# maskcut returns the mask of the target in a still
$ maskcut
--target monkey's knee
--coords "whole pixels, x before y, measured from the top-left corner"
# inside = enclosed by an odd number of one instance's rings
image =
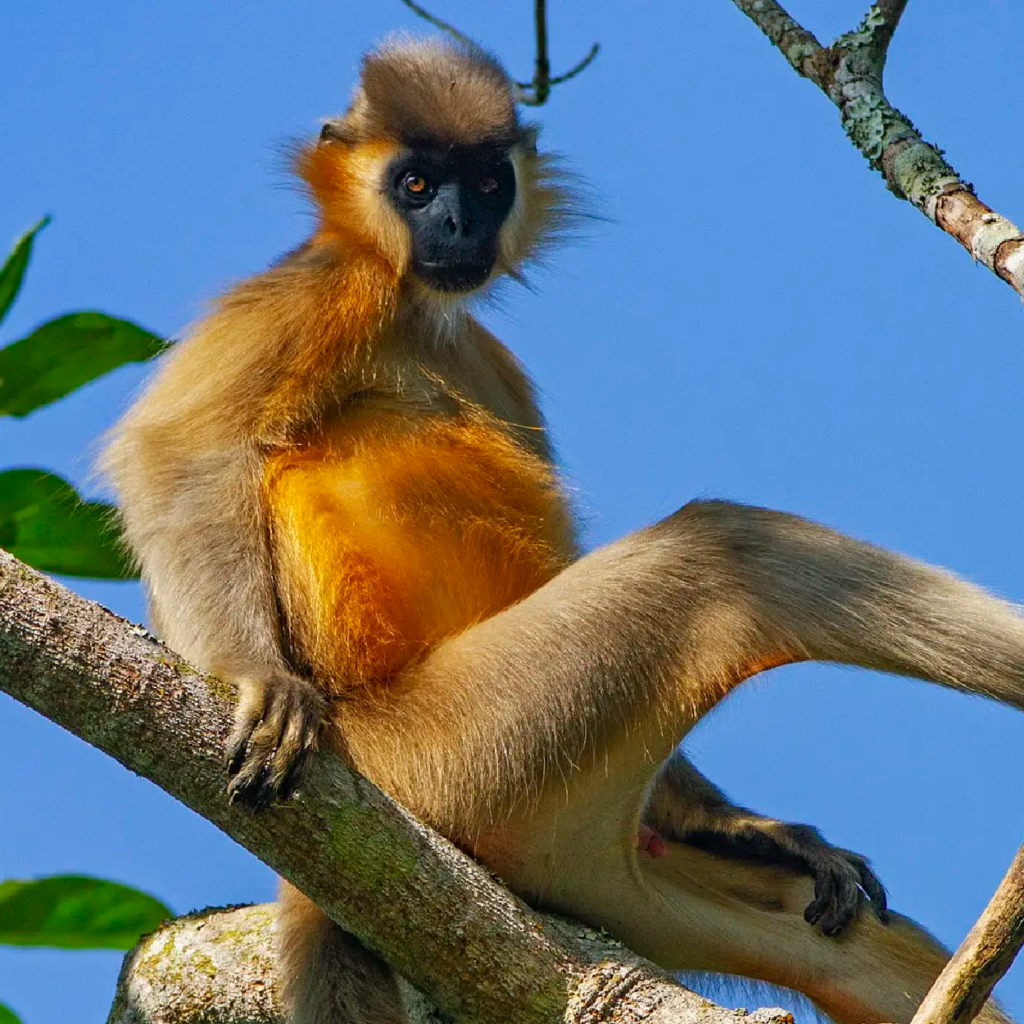
[[[305,896],[287,883],[282,883],[279,904],[278,931],[278,967],[284,1005],[293,1024],[406,1024],[407,1019],[397,982],[391,969],[353,937],[337,926]]]

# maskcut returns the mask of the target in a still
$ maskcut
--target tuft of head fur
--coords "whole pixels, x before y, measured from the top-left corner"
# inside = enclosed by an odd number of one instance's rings
[[[363,59],[360,83],[348,112],[340,122],[329,122],[328,131],[337,130],[341,138],[352,141],[385,140],[406,144],[473,145],[492,143],[505,149],[522,140],[524,132],[519,123],[511,81],[498,61],[482,49],[446,41],[395,38],[367,54]]]
[[[366,55],[362,64],[361,79],[347,113],[325,123],[319,143],[303,147],[297,154],[296,167],[320,213],[320,236],[377,252],[403,277],[410,257],[408,230],[399,216],[382,198],[382,182],[386,167],[407,147],[491,146],[507,151],[515,168],[517,187],[516,201],[501,231],[498,259],[488,285],[504,274],[521,281],[521,265],[544,254],[578,216],[578,205],[567,176],[551,157],[536,152],[537,128],[519,121],[513,84],[498,61],[481,49],[445,40],[392,39]],[[430,296],[446,309],[464,297]]]

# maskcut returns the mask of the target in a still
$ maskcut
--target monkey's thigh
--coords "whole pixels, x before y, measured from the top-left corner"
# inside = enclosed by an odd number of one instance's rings
[[[690,727],[753,667],[777,663],[773,641],[750,611],[751,594],[736,592],[701,534],[657,530],[641,533],[581,559],[530,597],[442,644],[395,679],[391,706],[370,727],[348,733],[356,765],[417,813],[469,848],[528,900],[600,926],[667,969],[697,969],[739,974],[799,989],[841,1022],[908,1021],[948,956],[922,929],[898,915],[886,926],[865,913],[837,938],[826,938],[802,917],[814,894],[809,878],[777,866],[735,861],[668,840],[666,857],[637,856],[637,823],[652,777]],[[990,1024],[1002,1018],[992,1005],[985,1011]],[[401,737],[401,758],[391,754]]]

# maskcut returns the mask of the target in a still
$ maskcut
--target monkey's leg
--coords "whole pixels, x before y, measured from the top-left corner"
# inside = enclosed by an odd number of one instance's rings
[[[908,918],[893,913],[884,925],[872,914],[860,914],[838,938],[828,940],[806,925],[802,913],[811,894],[811,881],[791,870],[716,856],[669,840],[666,857],[640,860],[644,889],[650,897],[652,910],[646,922],[636,921],[636,934],[622,938],[670,970],[701,970],[743,975],[802,991],[828,1015],[844,1024],[909,1021],[949,955],[932,937]],[[1005,1024],[1007,1019],[993,1000],[989,1000],[978,1019],[985,1024]]]
[[[811,826],[778,821],[735,805],[689,762],[678,748],[658,773],[640,820],[661,838],[674,840],[732,859],[783,866],[814,879],[814,897],[803,914],[809,924],[820,924],[823,934],[834,937],[853,920],[867,896],[871,910],[884,922],[888,919],[885,889],[863,856],[831,845]]]
[[[353,764],[438,829],[472,850],[526,897],[601,926],[664,965],[730,971],[793,985],[846,1019],[902,1020],[933,979],[946,955],[910,924],[890,931],[867,914],[856,925],[865,941],[828,940],[802,920],[813,893],[806,878],[783,870],[727,860],[672,842],[666,858],[637,858],[639,813],[658,767],[693,724],[742,680],[765,667],[807,659],[836,661],[916,676],[1020,705],[1024,694],[1024,622],[1012,607],[944,573],[785,514],[722,503],[693,503],[660,524],[581,559],[527,599],[444,643],[401,673],[384,693],[340,705],[337,722]],[[713,889],[714,873],[677,871],[683,857],[731,867],[731,877],[787,878],[783,913],[728,901]],[[873,982],[880,956],[890,963],[886,984]],[[717,917],[704,911],[721,904],[729,911]],[[887,947],[886,935],[905,936]],[[845,950],[856,954],[844,969]]]
[[[579,786],[591,797],[627,806],[634,827],[654,773],[693,725],[744,679],[768,667],[803,660],[833,661],[918,677],[1024,707],[1024,621],[1014,607],[953,576],[784,513],[718,502],[693,502],[654,527],[583,557],[526,599],[443,643],[402,670],[389,684],[335,705],[335,713],[344,748],[356,767],[448,835],[470,843],[481,825]]]
[[[279,895],[278,932],[278,974],[283,984],[283,1000],[293,1024],[405,1024],[406,1016],[398,987],[390,968],[339,927],[300,892],[283,881]]]

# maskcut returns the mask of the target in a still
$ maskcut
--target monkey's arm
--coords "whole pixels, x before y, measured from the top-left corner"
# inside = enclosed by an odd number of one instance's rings
[[[887,918],[886,890],[862,855],[830,845],[813,826],[784,822],[760,815],[730,802],[725,794],[695,768],[678,748],[658,774],[641,818],[642,823],[664,838],[682,842],[720,856],[785,867],[814,878],[815,894],[804,915],[809,924],[820,923],[824,935],[835,936],[855,918],[866,894],[873,912],[883,923]]]
[[[358,387],[351,351],[358,337],[343,316],[330,321],[331,298],[345,290],[346,279],[325,279],[327,271],[300,250],[279,265],[245,283],[221,299],[213,313],[172,350],[144,396],[115,429],[101,464],[117,492],[125,537],[141,566],[155,628],[171,646],[201,668],[236,682],[241,693],[236,727],[229,746],[233,793],[245,793],[256,803],[266,802],[274,791],[287,791],[305,754],[314,748],[322,715],[322,699],[314,688],[291,671],[284,647],[261,491],[267,450],[290,445],[317,411],[312,395],[320,402],[339,401]]]
[[[160,416],[135,415],[122,426],[106,460],[116,479],[124,534],[140,557],[154,627],[164,640],[198,666],[239,685],[240,702],[230,749],[231,764],[237,772],[251,732],[262,763],[273,750],[278,734],[288,731],[301,738],[301,749],[309,751],[315,743],[322,707],[316,691],[290,672],[283,656],[266,533],[259,497],[259,458],[253,443],[218,433],[219,424],[206,424],[202,443],[188,434],[197,417],[159,402],[139,410]],[[157,392],[173,384],[182,367],[172,364],[158,382]],[[277,782],[286,790],[290,780],[283,775]],[[253,728],[262,720],[267,726],[253,734]]]

